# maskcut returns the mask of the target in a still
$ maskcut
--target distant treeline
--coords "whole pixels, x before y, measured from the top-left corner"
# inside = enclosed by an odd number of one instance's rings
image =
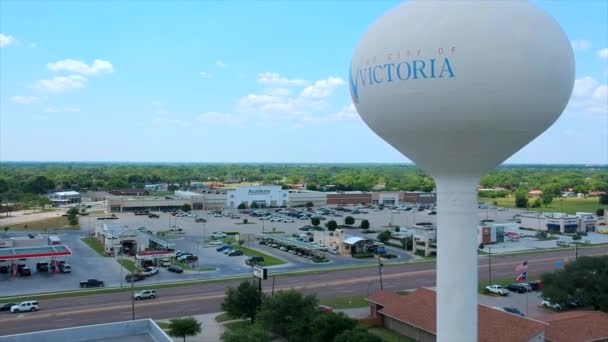
[[[53,190],[108,190],[124,188],[142,188],[146,184],[166,183],[171,184],[179,184],[181,188],[187,188],[192,181],[242,181],[281,185],[305,183],[310,190],[354,190],[369,191],[374,189],[416,191],[432,191],[435,186],[433,179],[411,164],[183,164],[155,163],[16,163],[0,163],[0,196],[3,202],[10,201],[18,201],[26,195],[43,194]],[[484,188],[493,188],[500,187],[506,189],[506,193],[521,189],[550,189],[552,193],[569,189],[583,193],[608,190],[608,166],[546,165],[505,165],[487,174],[479,184]]]

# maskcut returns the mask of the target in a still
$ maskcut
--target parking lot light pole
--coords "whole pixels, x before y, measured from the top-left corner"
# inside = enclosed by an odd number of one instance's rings
[[[492,279],[491,262],[491,248],[489,245],[488,250],[488,269],[489,275],[488,273],[489,279],[489,285],[492,285]]]
[[[378,266],[379,276],[380,286],[380,290],[383,290],[382,270],[383,264],[381,262],[381,258],[379,254],[378,257]]]
[[[131,279],[131,283],[132,293],[131,297],[132,307],[132,320],[135,320],[135,307],[134,290],[134,283],[135,279],[134,274],[133,272]]]

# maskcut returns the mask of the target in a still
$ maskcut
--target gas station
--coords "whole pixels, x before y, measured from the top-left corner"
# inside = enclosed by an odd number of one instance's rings
[[[72,255],[72,251],[65,245],[48,245],[46,246],[11,247],[4,248],[0,248],[0,273],[12,273],[13,279],[17,276],[19,265],[18,261],[23,261],[33,259],[48,261],[54,269],[54,273],[59,273],[60,258],[68,257]]]

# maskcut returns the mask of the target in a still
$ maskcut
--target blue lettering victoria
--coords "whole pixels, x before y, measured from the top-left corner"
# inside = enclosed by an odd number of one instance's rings
[[[455,77],[452,62],[449,57],[444,56],[413,59],[405,61],[393,60],[387,63],[370,64],[368,63],[363,67],[358,68],[351,65],[349,77],[351,94],[354,103],[359,103],[359,95],[361,90],[365,88],[394,82],[411,81],[426,79],[447,79]],[[451,49],[453,54],[454,48]]]

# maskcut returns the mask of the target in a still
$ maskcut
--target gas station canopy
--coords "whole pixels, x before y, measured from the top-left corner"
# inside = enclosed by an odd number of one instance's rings
[[[4,248],[0,248],[0,261],[12,261],[21,259],[44,258],[51,258],[56,257],[71,256],[72,252],[67,246],[63,245],[49,245],[45,246],[24,247]]]

